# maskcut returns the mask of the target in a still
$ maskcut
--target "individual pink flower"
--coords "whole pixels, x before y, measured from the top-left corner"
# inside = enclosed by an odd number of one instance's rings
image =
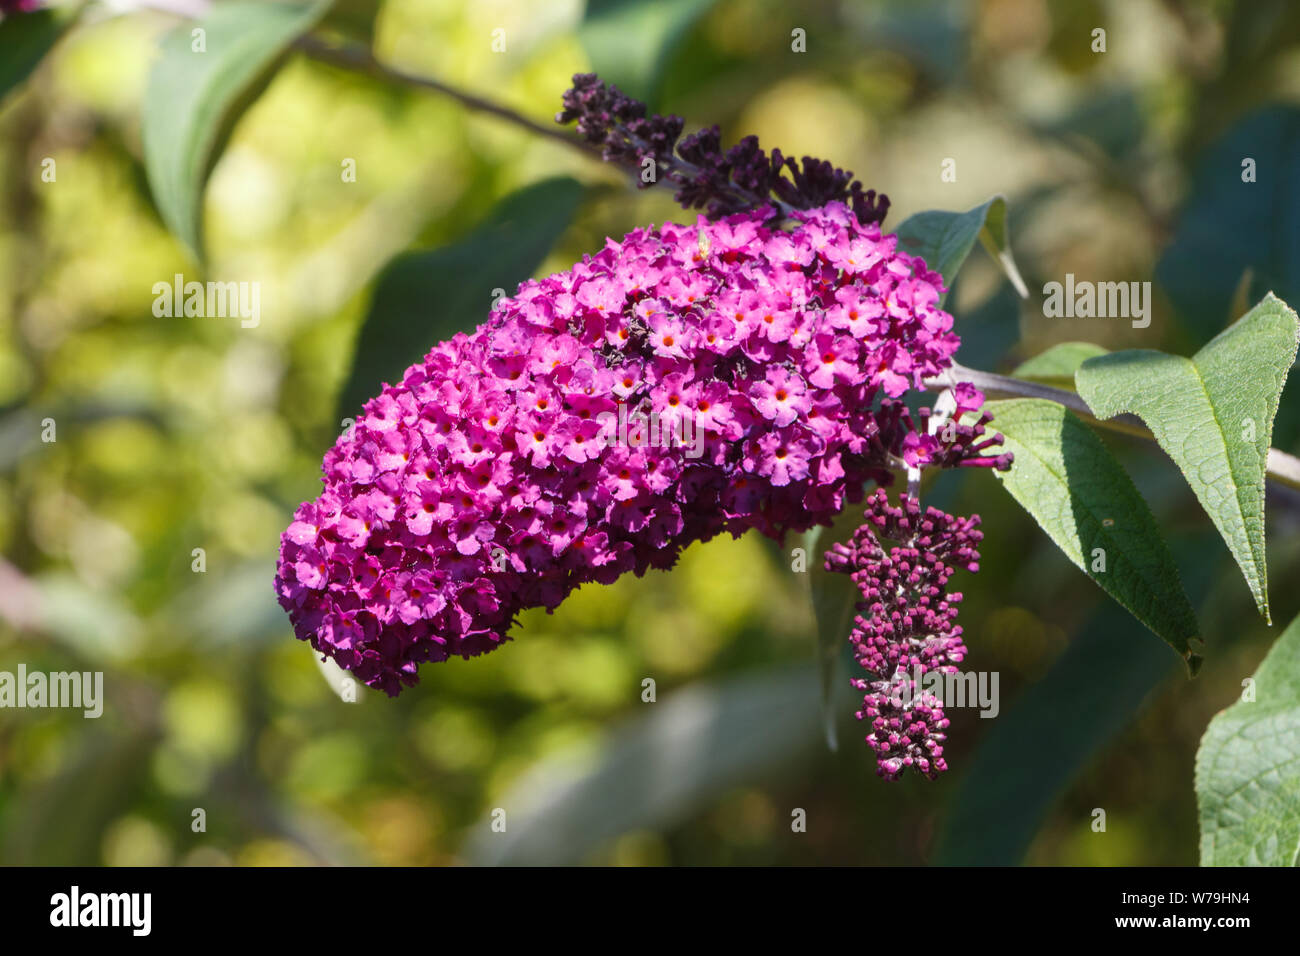
[[[812,407],[803,378],[783,368],[768,369],[763,381],[754,383],[748,390],[747,394],[757,411],[765,418],[771,420],[777,427],[784,427],[809,411]]]
[[[866,379],[867,373],[860,364],[861,352],[859,344],[850,336],[834,334],[828,331],[815,335],[811,346],[805,355],[803,367],[810,383],[820,388],[830,388],[838,381],[850,384],[856,384]]]

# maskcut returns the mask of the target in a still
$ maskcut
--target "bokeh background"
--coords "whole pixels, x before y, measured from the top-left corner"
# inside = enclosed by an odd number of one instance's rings
[[[984,567],[962,583],[971,666],[1001,674],[999,717],[956,711],[948,753],[953,770],[939,781],[878,781],[845,690],[834,703],[841,745],[827,748],[806,576],[792,572],[789,552],[752,536],[691,547],[674,571],[581,590],[554,615],[527,614],[512,643],[485,658],[424,667],[421,683],[394,701],[366,690],[351,704],[291,630],[270,589],[278,538],[297,503],[318,493],[320,459],[341,428],[336,408],[380,271],[399,252],[455,244],[518,188],[560,175],[586,187],[539,272],[559,269],[637,225],[687,217],[664,190],[639,191],[596,161],[428,92],[401,88],[293,57],[237,125],[206,191],[207,275],[160,223],[143,173],[139,108],[155,46],[176,18],[122,4],[90,10],[0,117],[0,669],[104,671],[107,703],[98,721],[67,711],[0,711],[0,862],[11,864],[433,864],[507,862],[638,864],[849,864],[963,862],[1096,865],[1196,863],[1195,748],[1210,716],[1232,702],[1280,629],[1297,611],[1297,501],[1271,492],[1269,541],[1275,628],[1259,621],[1243,581],[1174,466],[1152,446],[1106,434],[1167,529],[1207,641],[1203,674],[1188,681],[1175,655],[1079,574],[987,474],[943,474],[928,491],[932,504],[985,515]],[[925,208],[966,209],[999,192],[1008,196],[1013,250],[1032,293],[1022,302],[983,252],[972,256],[951,298],[967,365],[1004,372],[1059,340],[1192,352],[1269,288],[1300,300],[1295,191],[1300,172],[1300,6],[1279,0],[983,0],[979,2],[670,2],[680,28],[605,31],[585,25],[583,2],[391,0],[373,6],[376,55],[408,73],[438,77],[548,123],[573,72],[655,59],[654,103],[697,126],[720,123],[726,143],[755,132],[766,147],[830,158],[894,199],[886,228]],[[1155,322],[1145,331],[1121,321],[1043,318],[1041,286],[1069,272],[1081,279],[1155,281]],[[261,282],[262,322],[153,317],[151,287],[175,275]],[[1300,451],[1300,385],[1285,393],[1273,444]],[[1258,182],[1242,186],[1240,158],[1257,159]],[[440,299],[410,305],[436,328]],[[490,832],[493,809],[507,810],[507,833]],[[792,29],[806,30],[807,53],[791,52]],[[56,419],[57,441],[40,441],[42,419]],[[943,159],[956,159],[956,182],[940,180]],[[645,677],[657,681],[657,702],[641,701]],[[56,160],[57,181],[41,181],[43,158]],[[506,29],[507,52],[491,52],[495,28]],[[794,809],[806,811],[807,833],[791,832]],[[1094,808],[1107,811],[1106,833],[1091,830]],[[356,183],[339,177],[346,157],[356,159]],[[206,550],[206,572],[192,571],[192,549]],[[1096,27],[1106,30],[1106,53],[1092,51]]]

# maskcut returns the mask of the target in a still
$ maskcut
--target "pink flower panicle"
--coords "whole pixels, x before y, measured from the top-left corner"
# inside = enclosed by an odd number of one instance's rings
[[[955,674],[966,653],[961,627],[955,623],[962,594],[947,591],[948,580],[956,568],[978,571],[979,517],[958,518],[931,507],[923,512],[915,498],[902,494],[898,507],[890,505],[884,489],[878,489],[868,498],[864,522],[847,543],[837,543],[826,554],[826,570],[849,573],[863,595],[850,637],[858,662],[870,676],[852,681],[866,695],[858,719],[870,721],[866,742],[877,753],[878,775],[897,780],[909,767],[932,779],[947,768],[942,747],[949,724],[941,699],[921,686],[925,673]],[[897,542],[886,551],[883,541]]]
[[[942,278],[839,202],[794,214],[791,230],[771,227],[768,207],[693,225],[638,229],[562,273],[523,283],[477,330],[438,345],[366,405],[356,424],[325,456],[322,494],[300,506],[283,536],[275,587],[298,636],[370,685],[392,694],[415,681],[419,663],[480,654],[501,645],[522,609],[557,606],[577,586],[673,565],[682,547],[725,531],[737,536],[751,528],[773,537],[827,523],[849,502],[861,500],[865,481],[890,482],[891,468],[984,457],[975,431],[954,446],[916,432],[901,396],[949,367],[958,344],[950,316],[939,307]],[[697,430],[699,449],[621,439],[618,414],[649,412],[678,430],[688,418]],[[959,406],[979,407],[980,393],[963,386],[956,390]]]

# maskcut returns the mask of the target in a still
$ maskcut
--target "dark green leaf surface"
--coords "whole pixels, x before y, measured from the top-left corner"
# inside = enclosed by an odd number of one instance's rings
[[[993,427],[1003,434],[1005,447],[1016,456],[1011,471],[996,473],[1009,494],[1030,514],[1070,560],[1186,660],[1193,673],[1200,662],[1188,643],[1197,635],[1197,619],[1182,587],[1175,561],[1145,500],[1106,446],[1077,416],[1055,403],[1034,398],[989,402],[985,408],[994,415]]]
[[[802,536],[801,545],[806,551],[808,563],[806,577],[816,628],[818,665],[821,684],[823,723],[828,746],[835,751],[838,746],[834,709],[834,703],[842,681],[846,681],[841,666],[860,593],[848,574],[827,572],[824,567],[825,553],[833,543],[845,541],[863,521],[862,507],[850,504],[839,514],[831,528],[816,526]]]
[[[1156,275],[1199,345],[1224,328],[1234,316],[1231,306],[1239,285],[1248,274],[1247,301],[1257,301],[1270,291],[1287,301],[1300,299],[1300,217],[1294,214],[1300,199],[1300,107],[1275,105],[1246,117],[1204,152],[1188,194],[1191,198],[1172,242],[1157,267]],[[1249,158],[1255,164],[1255,182],[1243,181],[1243,162]]]
[[[10,15],[0,20],[0,102],[29,76],[76,17],[66,9],[46,9],[27,13]]]

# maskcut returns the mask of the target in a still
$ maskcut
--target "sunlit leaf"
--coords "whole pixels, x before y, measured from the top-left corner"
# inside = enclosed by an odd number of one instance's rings
[[[1086,360],[1076,374],[1077,391],[1095,414],[1104,420],[1128,411],[1142,418],[1162,448],[1175,461],[1238,562],[1262,616],[1269,618],[1265,553],[1265,477],[1267,457],[1279,398],[1297,349],[1297,315],[1285,303],[1270,294],[1253,309],[1189,359],[1152,350],[1128,350]]]
[[[1196,762],[1196,784],[1201,832],[1201,864],[1208,866],[1264,865],[1293,867],[1300,864],[1300,617],[1287,627],[1256,672],[1248,694],[1212,720],[1202,740]]]
[[[293,41],[313,25],[329,6],[328,0],[310,3],[267,3],[237,0],[215,5],[203,20],[178,26],[162,40],[159,55],[150,72],[142,109],[142,136],[148,180],[161,216],[173,233],[202,258],[202,196],[207,177],[235,121],[262,90]],[[196,49],[195,30],[202,30],[202,51]]]

